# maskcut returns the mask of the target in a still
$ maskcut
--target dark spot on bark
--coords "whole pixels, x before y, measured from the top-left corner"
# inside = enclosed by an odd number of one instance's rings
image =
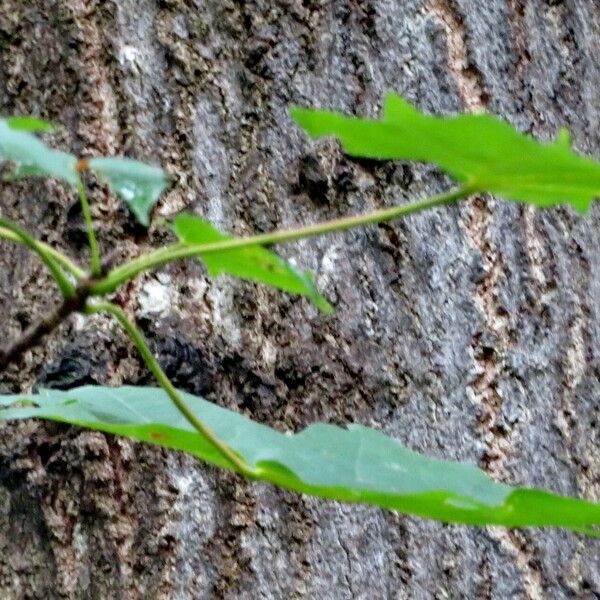
[[[191,344],[184,340],[169,336],[163,337],[156,335],[151,338],[152,347],[162,367],[175,386],[193,394],[202,395],[208,393],[213,387],[215,372],[214,367],[205,355]]]
[[[327,198],[329,187],[328,178],[321,164],[317,158],[311,155],[307,155],[300,159],[298,173],[298,190],[306,192],[311,199],[319,204],[323,204],[327,202]]]
[[[356,188],[354,184],[354,173],[352,168],[347,161],[342,159],[336,166],[334,172],[334,182],[336,189],[342,192],[349,192],[355,190]]]
[[[50,364],[43,372],[39,378],[37,383],[37,387],[65,390],[82,385],[97,384],[101,381],[100,371],[103,370],[95,360],[91,358],[91,355],[77,347],[71,347],[64,355],[56,361]]]

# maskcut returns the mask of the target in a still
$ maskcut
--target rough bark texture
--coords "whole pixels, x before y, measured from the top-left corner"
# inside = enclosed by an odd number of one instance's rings
[[[423,197],[449,185],[433,168],[350,160],[331,142],[309,143],[285,114],[292,102],[375,115],[384,91],[394,89],[423,108],[438,113],[485,108],[544,140],[568,124],[578,150],[600,156],[598,44],[600,13],[595,0],[336,0],[117,0],[0,0],[0,113],[36,113],[66,125],[57,142],[81,155],[125,154],[166,166],[177,182],[156,211],[167,215],[185,207],[238,234],[265,231]],[[144,329],[176,385],[290,431],[317,420],[368,423],[429,454],[476,463],[504,481],[600,500],[600,444],[597,421],[600,398],[600,210],[581,217],[566,209],[538,210],[485,197],[387,225],[287,246],[280,251],[318,273],[318,285],[338,307],[333,317],[320,316],[306,301],[228,279],[209,281],[200,265],[188,263],[146,276],[119,296]],[[27,422],[0,426],[0,598],[26,598],[592,598],[600,596],[600,544],[562,531],[479,529],[423,521],[372,508],[321,501],[246,482],[179,454],[55,424]],[[0,379],[4,391],[51,385],[149,383],[149,379],[130,345],[105,320],[74,320]],[[54,182],[1,184],[1,211],[76,256],[84,252],[81,220],[73,195]],[[42,268],[26,251],[0,244],[0,334],[7,340],[57,301]],[[164,233],[142,231],[104,188],[90,181],[103,249],[120,244],[124,255],[164,241]]]

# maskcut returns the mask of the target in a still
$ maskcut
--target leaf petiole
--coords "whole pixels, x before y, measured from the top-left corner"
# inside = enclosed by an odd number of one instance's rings
[[[91,255],[91,272],[93,276],[98,276],[101,272],[101,266],[100,253],[93,226],[93,221],[89,204],[83,183],[80,179],[77,186],[77,187],[87,232],[88,241]]]
[[[89,286],[93,295],[105,295],[113,292],[123,283],[132,279],[140,273],[177,260],[192,257],[252,246],[261,246],[309,238],[330,233],[344,231],[361,226],[385,222],[435,207],[451,203],[464,198],[479,190],[469,184],[458,189],[411,203],[378,210],[367,213],[328,221],[311,225],[243,238],[236,238],[205,244],[188,244],[177,243],[141,256],[112,270],[106,277]]]
[[[55,254],[61,254],[38,241],[17,225],[3,218],[0,218],[0,232],[8,232],[8,236],[0,233],[0,237],[10,238],[21,243],[29,248],[37,254],[50,271],[56,282],[63,296],[67,298],[74,294],[74,287],[60,267],[60,260],[57,260]]]
[[[52,258],[61,266],[70,273],[77,279],[82,279],[86,276],[86,272],[67,256],[45,243],[37,240],[37,244]],[[0,226],[0,238],[17,243],[24,244],[23,239],[12,230],[2,226]]]
[[[240,456],[232,449],[218,438],[191,410],[171,382],[154,356],[141,332],[120,307],[110,302],[103,301],[88,304],[85,311],[87,314],[100,313],[107,313],[114,317],[122,327],[137,349],[146,365],[159,384],[180,412],[199,434],[209,442],[230,464],[233,470],[251,479],[255,479],[258,473]]]

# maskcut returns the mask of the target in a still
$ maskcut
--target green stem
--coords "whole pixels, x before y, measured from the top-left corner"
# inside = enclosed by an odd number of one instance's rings
[[[249,478],[256,478],[256,473],[247,462],[222,441],[199,419],[193,413],[162,369],[160,365],[149,348],[143,335],[120,307],[109,302],[99,302],[88,305],[86,312],[91,313],[105,312],[111,315],[118,321],[135,345],[146,365],[162,388],[167,394],[175,406],[200,435],[205,439],[222,455],[235,471]]]
[[[98,244],[95,236],[91,212],[84,186],[82,181],[79,181],[78,186],[79,197],[86,226],[88,239],[91,255],[91,270],[92,276],[98,276],[101,272],[101,262]]]
[[[57,250],[41,241],[37,241],[38,245],[61,266],[72,274],[76,279],[83,279],[87,273],[68,257]],[[12,231],[4,227],[0,227],[0,238],[10,241],[22,244],[24,243],[23,238]]]
[[[37,254],[50,271],[56,282],[63,296],[67,298],[74,294],[74,287],[68,279],[53,256],[51,252],[42,244],[17,225],[3,218],[0,218],[0,227],[9,232],[23,244]]]
[[[330,233],[343,231],[360,226],[388,221],[431,208],[451,203],[468,196],[476,191],[468,185],[459,189],[412,203],[374,211],[369,213],[332,220],[303,227],[285,230],[243,238],[235,238],[213,243],[188,245],[177,243],[139,257],[111,271],[107,276],[91,286],[92,294],[105,295],[114,291],[124,282],[130,280],[142,272],[179,259],[259,245],[266,245],[302,239]]]

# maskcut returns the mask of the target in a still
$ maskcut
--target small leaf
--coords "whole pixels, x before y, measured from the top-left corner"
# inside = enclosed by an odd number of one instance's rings
[[[385,508],[443,521],[482,525],[565,527],[589,535],[597,535],[597,527],[600,523],[600,504],[556,495],[542,490],[512,487],[495,481],[475,466],[432,458],[415,452],[380,432],[360,425],[350,425],[346,428],[317,423],[294,435],[284,434],[190,394],[181,393],[191,410],[221,439],[258,471],[260,479],[302,493],[349,502],[364,502]],[[86,386],[67,391],[47,390],[24,396],[0,396],[0,420],[44,418],[126,436],[190,453],[208,462],[224,467],[229,465],[214,448],[192,428],[160,389],[128,387],[113,388]],[[36,406],[22,405],[23,400],[34,402]]]
[[[11,127],[10,120],[0,119],[0,157],[15,164],[15,171],[11,174],[13,178],[31,175],[42,176],[49,176],[63,181],[73,186],[77,186],[79,178],[76,168],[77,159],[73,155],[51,148],[29,132],[19,128],[27,126],[27,122],[17,120],[16,128]]]
[[[298,269],[274,253],[260,246],[250,246],[241,248],[203,254],[198,253],[212,277],[223,273],[264,283],[289,292],[307,296],[321,311],[328,313],[332,311],[331,305],[317,291],[310,273]],[[233,236],[220,232],[209,223],[190,214],[180,214],[174,219],[173,228],[182,243],[189,245],[206,244],[235,239]]]
[[[57,131],[58,128],[53,124],[49,122],[33,116],[14,116],[6,118],[6,121],[11,129],[26,132],[40,132],[51,133]]]
[[[300,108],[291,109],[292,117],[311,137],[335,135],[350,155],[380,159],[403,159],[435,163],[458,180],[467,184],[476,191],[487,191],[513,200],[524,201],[540,206],[570,203],[579,211],[585,212],[594,198],[600,195],[600,164],[571,152],[565,133],[560,133],[557,141],[549,144],[540,143],[518,132],[506,123],[490,115],[464,115],[453,117],[436,117],[423,114],[396,95],[391,94],[386,97],[383,118],[379,120],[360,119],[333,112]]]
[[[121,197],[144,226],[148,226],[150,211],[169,184],[169,180],[165,173],[159,168],[148,165],[135,160],[124,158],[95,158],[88,161],[88,168],[106,180],[113,191]]]

